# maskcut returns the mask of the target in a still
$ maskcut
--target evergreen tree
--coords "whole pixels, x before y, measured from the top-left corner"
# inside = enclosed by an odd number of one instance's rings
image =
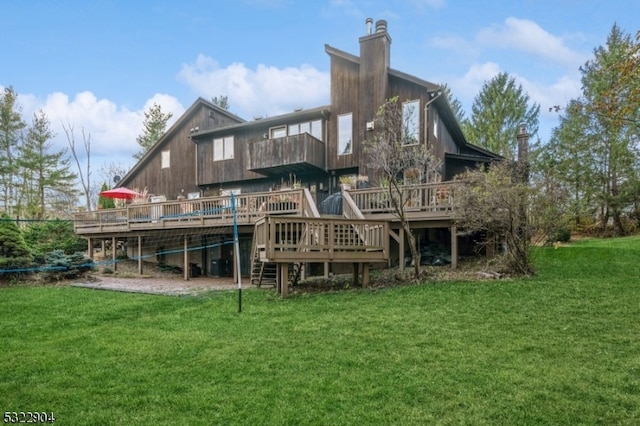
[[[510,159],[516,159],[516,136],[520,125],[525,124],[529,134],[534,135],[538,133],[540,106],[535,103],[530,106],[530,98],[523,90],[522,85],[516,85],[515,79],[511,77],[506,73],[501,73],[484,84],[479,94],[475,97],[472,107],[472,114],[470,118],[463,121],[462,126],[465,134],[470,142]]]
[[[71,254],[82,251],[86,251],[87,245],[87,241],[83,238],[79,237],[74,233],[73,222],[69,220],[57,220],[35,221],[30,223],[23,232],[24,241],[35,255],[43,259],[47,253],[57,250],[61,250],[67,254]]]
[[[51,131],[49,121],[44,112],[41,110],[33,115],[33,125],[29,127],[26,140],[18,149],[19,157],[17,163],[20,172],[21,180],[19,203],[22,214],[41,219],[45,218],[47,203],[58,194],[74,194],[76,191],[74,187],[77,176],[69,171],[70,166],[69,159],[65,157],[66,149],[56,152],[50,152],[52,148],[52,138],[56,135]]]
[[[453,94],[449,86],[446,83],[441,85],[444,95],[447,99],[456,118],[459,123],[462,123],[464,120],[465,113],[461,103]]]
[[[621,216],[629,201],[628,196],[622,189],[623,184],[633,181],[637,184],[636,171],[639,152],[637,126],[633,121],[622,119],[625,114],[630,117],[623,107],[631,102],[630,94],[633,88],[627,85],[638,83],[625,80],[621,66],[629,56],[637,53],[637,49],[630,36],[614,25],[607,39],[606,45],[594,49],[594,58],[581,67],[583,94],[582,105],[592,125],[581,130],[589,136],[592,142],[589,149],[596,162],[596,178],[600,189],[601,215],[603,228],[612,218],[615,233],[622,236],[625,232]],[[637,118],[639,105],[635,103],[635,116]],[[640,76],[640,71],[635,72]]]
[[[228,99],[228,96],[222,95],[219,97],[213,97],[212,100],[213,103],[223,109],[228,110],[229,110],[230,106]]]
[[[21,269],[32,265],[33,257],[17,225],[5,212],[0,215],[0,271],[11,274],[16,269]]]
[[[17,146],[19,145],[22,135],[22,130],[27,126],[21,116],[21,109],[17,102],[17,94],[10,85],[0,96],[0,194],[5,212],[11,212],[16,201],[15,196],[16,185],[15,178],[17,171],[17,165],[15,159]]]
[[[101,209],[115,208],[115,200],[111,198],[105,197],[104,197],[100,195],[98,199],[98,208]],[[110,189],[106,182],[105,181],[102,185],[100,192],[102,192]]]
[[[165,133],[167,122],[172,118],[173,114],[170,112],[166,114],[162,112],[162,108],[159,104],[155,103],[144,114],[145,116],[143,133],[137,137],[137,141],[141,148],[138,153],[134,154],[134,158],[141,159],[146,153]]]

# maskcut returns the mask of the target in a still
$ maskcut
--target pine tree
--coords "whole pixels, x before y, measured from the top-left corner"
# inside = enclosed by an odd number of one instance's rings
[[[146,153],[165,133],[167,122],[171,119],[173,115],[171,112],[164,114],[160,105],[155,103],[144,114],[145,116],[143,133],[137,137],[137,141],[141,148],[138,153],[134,154],[134,158],[141,159]]]
[[[464,132],[470,142],[510,159],[516,159],[516,135],[521,124],[525,124],[529,134],[534,135],[538,133],[540,106],[534,102],[530,107],[530,98],[523,90],[522,85],[516,85],[515,79],[511,77],[506,73],[501,73],[484,84],[480,92],[474,100],[471,117],[462,123]]]
[[[25,242],[20,230],[17,225],[5,212],[0,215],[0,271],[7,273],[11,273],[16,269],[20,270],[31,265],[33,261],[33,257],[28,247]]]
[[[17,163],[21,180],[19,200],[19,207],[22,214],[26,214],[30,217],[41,219],[45,217],[48,202],[58,194],[72,194],[76,193],[75,185],[77,176],[69,171],[70,166],[69,159],[65,157],[67,152],[65,149],[52,153],[52,140],[55,135],[51,130],[49,121],[44,112],[41,110],[33,115],[33,123],[27,131],[27,137],[22,145],[18,147],[19,156]]]
[[[220,97],[216,97],[218,96],[212,98],[212,102],[216,105],[226,110],[229,110],[230,106],[228,99],[228,96],[222,95]]]
[[[98,199],[98,208],[101,209],[115,208],[115,200],[111,198],[104,197],[100,195]],[[100,192],[102,192],[110,189],[106,182],[105,181],[102,185]]]
[[[15,178],[17,170],[17,165],[15,159],[17,146],[19,145],[22,135],[22,130],[27,126],[21,116],[21,109],[17,102],[17,94],[10,85],[0,96],[0,194],[5,212],[11,212],[15,202]]]

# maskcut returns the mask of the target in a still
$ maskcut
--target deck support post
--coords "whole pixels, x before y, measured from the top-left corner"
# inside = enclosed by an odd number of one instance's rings
[[[353,278],[352,283],[353,287],[357,287],[358,285],[359,267],[360,263],[354,262],[353,265]]]
[[[141,275],[143,274],[143,270],[142,249],[142,236],[138,236],[137,240],[138,244],[137,247],[138,267],[138,274]]]
[[[458,245],[457,226],[453,225],[455,226],[451,226],[450,230],[451,236],[451,266],[452,270],[457,268],[458,254]]]
[[[369,263],[362,263],[362,287],[364,288],[368,288],[370,284],[369,265]]]
[[[92,238],[87,238],[87,254],[89,258],[94,259],[93,242]]]
[[[288,295],[288,263],[278,263],[278,268],[277,266],[278,271],[277,276],[278,274],[278,282],[277,286],[280,292],[282,298],[286,298]]]
[[[187,281],[189,280],[189,270],[188,257],[189,259],[188,252],[188,237],[189,236],[185,235],[183,245],[184,245],[183,260],[183,264],[184,280]]]
[[[405,250],[405,233],[403,229],[400,229],[399,234],[399,269],[401,272],[404,268]]]
[[[116,257],[117,259],[116,253],[117,249],[116,244],[116,237],[112,237],[112,256],[113,270],[116,271],[117,271],[117,266]]]

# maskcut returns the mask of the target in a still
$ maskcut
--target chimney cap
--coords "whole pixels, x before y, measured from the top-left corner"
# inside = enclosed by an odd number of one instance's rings
[[[376,32],[386,32],[387,28],[387,21],[385,20],[378,20],[376,23]]]
[[[365,22],[366,26],[366,31],[367,35],[370,35],[372,32],[373,19],[369,17],[370,18],[367,18]]]

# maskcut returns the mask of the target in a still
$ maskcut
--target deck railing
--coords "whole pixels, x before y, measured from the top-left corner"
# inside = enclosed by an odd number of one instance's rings
[[[401,186],[403,200],[407,200],[404,209],[406,211],[413,211],[436,214],[445,214],[450,213],[453,208],[454,202],[454,182],[442,182],[417,185]],[[394,211],[388,191],[388,188],[372,188],[353,190],[349,190],[349,199],[353,201],[358,210],[365,216],[377,213],[393,213]],[[343,200],[343,207],[346,205]]]
[[[329,260],[335,262],[383,262],[388,260],[389,254],[389,225],[387,221],[372,220],[363,220],[357,221],[345,219],[292,217],[288,216],[270,216],[259,219],[256,223],[254,236],[256,246],[261,261],[268,262],[297,262],[301,261],[310,262],[316,261],[321,262]]]
[[[207,226],[230,226],[233,222],[233,216],[230,196],[218,196],[187,200],[174,200],[155,203],[133,204],[121,209],[109,209],[76,213],[74,217],[74,230],[78,235],[115,233],[146,229],[183,228]],[[234,195],[237,224],[252,224],[257,220],[267,215],[285,215],[315,218],[320,216],[310,192],[306,189],[288,190]],[[403,198],[407,200],[404,209],[422,218],[442,218],[450,215],[454,204],[454,185],[451,181],[403,187]],[[346,218],[356,220],[371,218],[377,214],[393,214],[394,210],[386,188],[367,188],[345,192],[343,198],[343,213]]]
[[[176,200],[153,203],[131,204],[125,208],[100,210],[89,212],[79,212],[74,215],[74,229],[77,234],[120,232],[143,229],[153,229],[223,225],[231,225],[233,221],[232,201],[230,196],[217,196],[186,200]],[[291,190],[245,194],[234,195],[237,224],[251,224],[265,215],[292,215],[310,217],[316,217],[320,215],[307,188]]]

